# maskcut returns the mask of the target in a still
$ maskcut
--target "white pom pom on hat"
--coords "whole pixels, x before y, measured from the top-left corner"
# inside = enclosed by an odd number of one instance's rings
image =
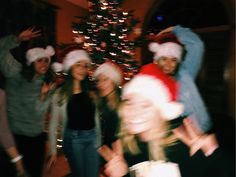
[[[150,51],[154,53],[158,50],[159,44],[157,42],[153,42],[148,45],[150,46],[148,46]]]
[[[106,62],[102,64],[95,70],[95,71],[93,75],[93,76],[95,79],[101,74],[103,74],[110,78],[110,79],[114,81],[115,84],[119,86],[120,85],[122,84],[123,78],[123,74],[121,68],[120,69],[118,65],[117,67],[117,64],[110,62]]]
[[[68,72],[71,67],[71,66],[80,61],[87,61],[89,64],[91,61],[91,59],[89,55],[86,51],[81,49],[76,49],[78,50],[73,50],[68,53],[65,57],[63,61],[63,65],[65,73],[66,72]]]
[[[27,64],[28,66],[32,63],[39,59],[44,58],[49,58],[50,60],[51,56],[53,56],[55,53],[55,51],[53,47],[49,45],[49,47],[48,45],[45,49],[43,48],[38,47],[32,48],[28,50],[27,50],[26,54]]]
[[[127,96],[134,93],[145,99],[146,99],[150,100],[159,111],[163,118],[167,120],[171,120],[176,118],[182,114],[183,110],[183,105],[180,103],[176,101],[178,88],[176,81],[175,81],[164,74],[156,65],[152,63],[153,64],[144,65],[141,69],[140,71],[131,81],[124,85],[122,92],[122,99],[126,99]]]
[[[55,63],[52,63],[51,67],[53,71],[57,73],[58,72],[63,72],[63,64],[58,62],[53,62]]]

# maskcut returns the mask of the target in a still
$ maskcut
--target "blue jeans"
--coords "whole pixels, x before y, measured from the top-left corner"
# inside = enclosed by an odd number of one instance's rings
[[[72,174],[73,177],[98,177],[99,171],[99,156],[97,152],[96,145],[96,134],[95,129],[87,130],[76,130],[66,129],[64,133],[63,148],[64,153],[68,160],[68,161]]]

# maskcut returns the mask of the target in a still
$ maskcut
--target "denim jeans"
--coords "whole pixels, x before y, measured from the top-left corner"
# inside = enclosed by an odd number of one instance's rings
[[[71,171],[73,177],[98,177],[99,169],[99,156],[96,147],[96,134],[95,129],[87,130],[77,130],[65,129],[64,135],[63,146],[63,150],[66,157],[68,161]]]

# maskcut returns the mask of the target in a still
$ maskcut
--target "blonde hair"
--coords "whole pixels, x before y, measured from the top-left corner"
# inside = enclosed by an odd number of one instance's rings
[[[148,142],[149,159],[152,160],[168,160],[165,154],[165,148],[167,147],[175,144],[177,140],[177,137],[172,133],[170,129],[170,125],[169,121],[159,118],[158,124],[158,128],[154,130],[152,130],[151,134],[156,136],[154,136],[153,140],[149,141]],[[139,149],[137,140],[137,136],[129,133],[125,127],[122,117],[118,136],[120,137],[124,151],[129,152],[132,154],[136,154],[140,153],[140,149]],[[120,112],[122,105],[121,103],[118,113],[121,118],[121,111]]]

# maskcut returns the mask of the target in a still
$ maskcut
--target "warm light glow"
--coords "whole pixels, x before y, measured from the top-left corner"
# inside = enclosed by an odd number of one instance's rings
[[[105,5],[103,6],[107,6],[109,4],[105,2],[101,4]]]
[[[128,50],[122,50],[123,53],[129,54],[131,52]]]
[[[108,8],[106,7],[101,7],[102,10],[106,10]]]
[[[78,31],[74,30],[72,30],[72,33],[77,34],[78,34]]]
[[[112,52],[109,53],[113,56],[116,56],[116,53]]]

